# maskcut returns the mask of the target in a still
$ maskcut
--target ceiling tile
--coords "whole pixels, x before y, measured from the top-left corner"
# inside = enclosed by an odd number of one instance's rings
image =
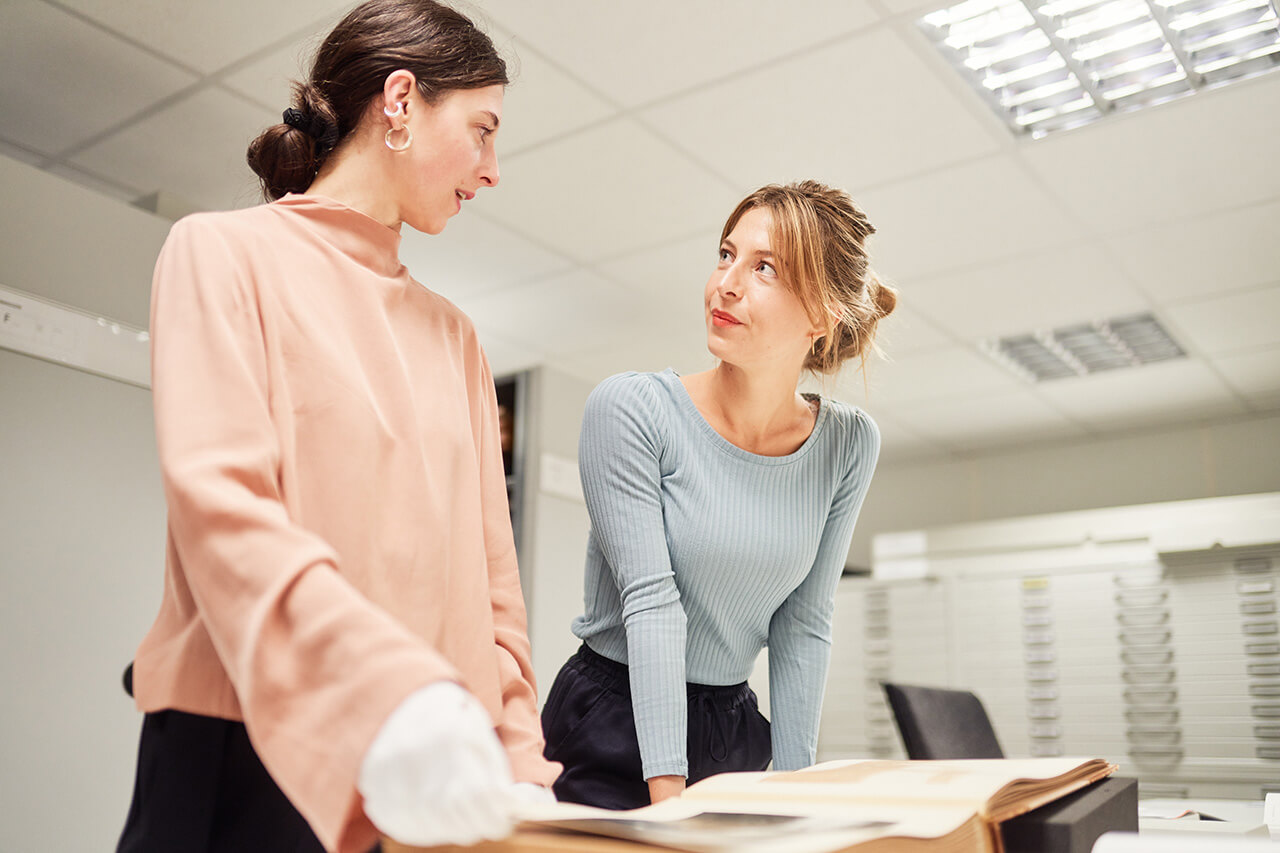
[[[1267,288],[1238,292],[1214,298],[1192,300],[1167,307],[1164,312],[1176,329],[1175,338],[1188,344],[1207,354],[1217,354],[1280,343],[1280,285],[1274,285]]]
[[[600,3],[595,0],[561,0],[533,3],[522,0],[482,0],[483,9],[504,29],[513,32],[606,96],[629,107],[687,89],[870,25],[878,18],[867,3],[832,3],[825,0],[793,0],[787,4],[769,0],[651,0],[645,3]]]
[[[939,348],[908,353],[883,359],[872,359],[867,370],[867,380],[865,390],[859,370],[847,371],[840,376],[838,386],[842,394],[848,394],[850,399],[879,399],[894,403],[941,399],[982,392],[1016,391],[1023,382],[971,348],[948,344]]]
[[[545,355],[536,349],[508,340],[497,333],[477,324],[477,333],[494,377],[501,376],[538,366],[545,361]]]
[[[46,171],[52,174],[65,178],[79,185],[93,190],[107,196],[131,203],[135,202],[141,196],[146,194],[133,187],[120,184],[74,166],[64,164],[51,167]]]
[[[953,338],[945,332],[936,324],[903,303],[909,300],[912,306],[918,305],[909,287],[905,292],[900,289],[898,307],[886,318],[881,320],[876,331],[876,342],[882,350],[892,356],[904,354],[916,350],[933,348],[953,342]]]
[[[52,157],[72,148],[132,116],[149,105],[196,81],[195,76],[49,4],[32,0],[11,0],[0,5],[0,136],[19,145]]]
[[[893,410],[896,418],[918,433],[956,451],[970,451],[1000,448],[1029,441],[1083,437],[1086,431],[1034,396],[1029,388],[993,394],[971,394],[939,401],[897,405]]]
[[[1276,141],[1280,136],[1280,75],[1272,74],[1124,115],[1117,115],[1064,134],[1026,141],[1018,150],[1045,184],[1069,204],[1090,229],[1103,233],[1186,217],[1280,196],[1280,169],[1276,168]]]
[[[881,438],[881,449],[878,465],[883,466],[887,463],[896,463],[928,457],[937,457],[947,455],[949,451],[947,447],[912,430],[883,405],[878,405],[873,401],[870,405],[854,402],[871,416],[879,430]]]
[[[897,281],[1022,254],[1033,250],[1080,242],[1081,228],[1065,216],[1058,205],[1006,156],[996,156],[860,193],[857,199],[877,229],[870,242],[871,258],[882,275]]]
[[[25,148],[23,148],[0,139],[0,154],[10,159],[18,161],[28,165],[38,166],[47,160],[46,158]]]
[[[705,346],[705,336],[695,340],[670,334],[665,329],[656,328],[644,333],[631,335],[611,342],[604,346],[551,358],[550,365],[593,385],[614,374],[629,371],[643,371],[654,372],[672,368],[681,376],[703,371],[715,367],[715,360]]]
[[[1205,364],[1192,358],[1147,365],[1141,368],[1116,370],[1084,377],[1050,381],[1035,385],[1036,394],[1075,421],[1101,430],[1162,425],[1169,426],[1243,413],[1245,409],[1236,396]]]
[[[878,0],[878,4],[891,14],[917,14],[921,16],[930,12],[951,6],[956,4],[956,0],[905,0]]]
[[[328,21],[332,15],[353,5],[349,0],[273,0],[265,3],[258,0],[221,0],[213,3],[191,2],[174,3],[169,0],[135,0],[125,3],[114,0],[58,0],[63,4],[107,28],[144,44],[184,65],[206,73],[217,70],[303,30],[311,30],[307,22]]]
[[[465,210],[451,218],[442,234],[431,236],[404,227],[400,250],[400,258],[416,279],[430,289],[455,302],[566,270],[574,265],[572,261],[556,253],[546,250],[474,212]]]
[[[502,160],[502,192],[484,194],[476,200],[486,214],[547,245],[579,259],[588,261],[616,255],[642,246],[655,245],[721,225],[739,199],[730,189],[630,119],[620,119]]]
[[[218,88],[203,89],[75,156],[74,165],[150,192],[164,190],[210,210],[246,206],[260,201],[256,178],[245,163],[245,151],[249,142],[277,117],[266,111]]]
[[[537,282],[458,300],[459,306],[481,326],[510,340],[552,355],[561,355],[604,347],[614,341],[660,327],[661,319],[643,300],[597,274],[582,268]]]
[[[500,154],[513,154],[534,145],[602,120],[617,112],[615,106],[551,63],[520,38],[495,34],[498,48],[506,59],[511,80],[504,97],[502,124],[497,140]]]
[[[700,90],[642,112],[641,118],[687,149],[700,153],[721,173],[749,188],[772,182],[811,178],[852,190],[871,184],[878,185],[947,164],[999,151],[1000,143],[950,92],[895,33],[883,27]],[[840,97],[832,97],[832,81],[839,81]],[[883,83],[891,75],[893,85]]]
[[[292,82],[306,79],[315,53],[323,39],[341,17],[335,14],[311,31],[296,38],[287,44],[221,78],[220,82],[228,88],[276,112],[281,112],[292,104]]]
[[[1152,297],[1161,301],[1203,296],[1254,286],[1276,280],[1280,273],[1280,200],[1209,215],[1198,215],[1186,220],[1126,233],[1107,239],[1115,255],[1133,279]]]
[[[707,231],[695,237],[679,240],[620,256],[595,265],[600,271],[623,284],[660,310],[668,319],[668,327],[705,337],[704,308],[704,292],[706,283],[716,263],[720,229]]]
[[[1243,396],[1253,405],[1268,408],[1280,406],[1280,346],[1273,346],[1247,352],[1211,358],[1211,363],[1226,380],[1229,385]]]
[[[912,280],[903,286],[904,296],[915,308],[960,339],[968,341],[1021,333],[1150,309],[1150,304],[1127,280],[1107,255],[1088,244],[1026,255],[982,267]]]

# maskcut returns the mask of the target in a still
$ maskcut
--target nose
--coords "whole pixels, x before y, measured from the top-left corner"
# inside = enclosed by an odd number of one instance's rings
[[[479,180],[483,185],[490,187],[494,187],[498,184],[500,177],[496,148],[489,148],[487,153],[480,163]]]
[[[742,270],[740,268],[739,263],[735,261],[720,277],[716,287],[722,299],[737,299],[741,297],[743,290]]]

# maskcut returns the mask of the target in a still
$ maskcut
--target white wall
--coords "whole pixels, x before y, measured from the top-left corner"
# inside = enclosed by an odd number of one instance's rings
[[[0,650],[0,678],[6,686],[0,730],[0,800],[6,804],[0,827],[0,851],[112,851],[125,816],[131,789],[140,716],[121,688],[120,675],[159,606],[163,562],[164,512],[155,458],[150,392],[0,349],[0,619],[6,640]],[[0,283],[141,326],[146,326],[152,265],[169,223],[5,158],[0,158],[0,181],[5,197],[0,213]]]
[[[1054,444],[951,460],[901,464],[881,463],[861,513],[850,554],[850,565],[869,567],[871,537],[877,533],[991,519],[1065,511],[1264,492],[1280,490],[1280,416],[1273,415],[1138,432],[1097,440]]]

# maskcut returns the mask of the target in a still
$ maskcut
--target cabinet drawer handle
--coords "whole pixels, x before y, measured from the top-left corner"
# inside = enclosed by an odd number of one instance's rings
[[[1173,708],[1156,709],[1136,708],[1127,708],[1124,714],[1126,720],[1131,723],[1140,724],[1156,724],[1177,725],[1179,718],[1179,709]]]
[[[1124,611],[1117,614],[1117,620],[1122,625],[1136,627],[1153,627],[1163,625],[1169,621],[1169,612],[1163,609],[1157,610],[1149,609],[1145,610]]]
[[[1177,701],[1177,689],[1150,688],[1134,687],[1125,689],[1123,694],[1126,701],[1137,705],[1171,705]]]
[[[1148,589],[1125,589],[1115,593],[1115,602],[1122,607],[1136,607],[1153,606],[1162,604],[1167,600],[1168,590],[1161,588],[1150,588]]]
[[[1120,655],[1122,662],[1127,664],[1146,665],[1167,664],[1173,662],[1173,650],[1165,648],[1157,648],[1153,649],[1123,649]]]
[[[1241,613],[1246,615],[1267,614],[1276,612],[1276,602],[1271,599],[1259,599],[1255,600],[1246,600],[1241,602],[1240,607]]]
[[[1172,634],[1170,630],[1134,629],[1121,631],[1119,635],[1120,642],[1127,646],[1143,646],[1162,645],[1170,642]]]

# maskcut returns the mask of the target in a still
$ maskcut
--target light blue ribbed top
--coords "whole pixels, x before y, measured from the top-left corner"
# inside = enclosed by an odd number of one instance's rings
[[[855,522],[877,461],[880,439],[876,424],[862,410],[822,397],[813,433],[796,452],[780,457],[756,455],[731,444],[704,419],[673,370],[658,373],[623,373],[603,381],[587,400],[579,446],[581,474],[591,525],[585,565],[584,614],[573,621],[573,632],[599,654],[630,666],[630,685],[645,777],[688,774],[686,682],[724,686],[748,679],[760,650],[768,644],[774,769],[797,769],[814,763],[821,705],[829,660],[833,598],[846,558]]]

